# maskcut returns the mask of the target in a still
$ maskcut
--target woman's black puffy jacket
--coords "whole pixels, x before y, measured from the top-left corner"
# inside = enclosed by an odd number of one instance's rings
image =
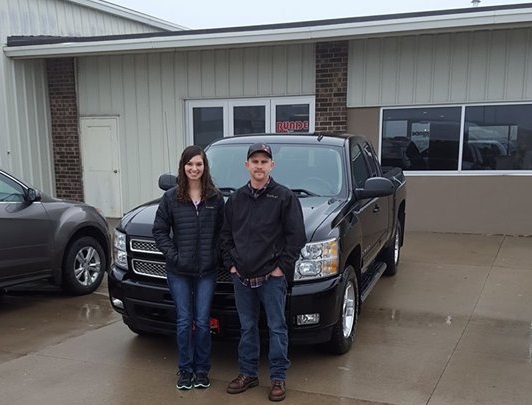
[[[219,234],[223,220],[224,200],[220,192],[210,195],[196,207],[191,201],[177,202],[177,186],[164,193],[157,211],[152,232],[157,246],[166,258],[166,270],[176,274],[198,276],[217,271],[220,257],[219,246]]]

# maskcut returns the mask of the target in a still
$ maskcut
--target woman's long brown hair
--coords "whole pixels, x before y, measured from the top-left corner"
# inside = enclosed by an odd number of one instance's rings
[[[185,171],[185,165],[194,157],[199,155],[202,158],[204,166],[204,170],[200,179],[201,187],[201,196],[203,201],[208,196],[217,192],[217,190],[211,176],[208,160],[205,153],[201,147],[194,145],[192,145],[185,148],[182,153],[178,167],[177,194],[177,201],[184,202],[191,201],[189,194],[189,183]]]

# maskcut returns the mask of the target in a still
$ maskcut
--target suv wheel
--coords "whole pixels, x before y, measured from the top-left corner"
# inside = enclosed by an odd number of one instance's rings
[[[63,286],[65,290],[74,295],[81,295],[90,293],[97,289],[100,285],[104,276],[106,264],[106,259],[104,251],[99,242],[91,236],[85,236],[71,242],[68,246],[64,256],[63,267]]]
[[[326,351],[336,354],[343,354],[349,351],[354,341],[358,320],[360,301],[359,289],[357,276],[353,268],[349,267],[346,271],[348,272],[348,278],[344,285],[342,303],[338,320],[333,329],[331,340],[325,344]]]

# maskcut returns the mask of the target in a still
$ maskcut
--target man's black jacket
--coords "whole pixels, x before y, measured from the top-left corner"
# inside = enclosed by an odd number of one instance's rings
[[[256,197],[248,185],[241,187],[230,196],[226,203],[224,211],[224,222],[221,234],[224,265],[228,270],[234,265],[242,278],[249,278],[266,275],[279,266],[284,273],[289,283],[293,281],[295,263],[299,257],[300,251],[306,242],[306,236],[301,205],[291,190],[270,179],[267,188]]]
[[[224,200],[221,194],[217,193],[209,196],[196,207],[191,201],[185,202],[178,202],[176,197],[178,188],[174,187],[164,193],[157,211],[152,232],[157,246],[166,258],[166,270],[176,274],[189,275],[201,275],[216,271],[219,264],[219,233],[222,225]]]

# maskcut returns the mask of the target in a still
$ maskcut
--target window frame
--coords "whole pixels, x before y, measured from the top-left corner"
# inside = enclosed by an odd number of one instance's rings
[[[315,132],[315,96],[288,96],[286,97],[265,97],[243,98],[203,99],[185,100],[185,124],[186,134],[185,139],[186,145],[194,145],[193,124],[193,109],[205,107],[221,107],[223,110],[223,137],[227,137],[234,136],[234,107],[248,107],[265,105],[265,133],[271,133],[275,132],[276,114],[276,108],[278,105],[305,104],[309,104],[309,133]]]

